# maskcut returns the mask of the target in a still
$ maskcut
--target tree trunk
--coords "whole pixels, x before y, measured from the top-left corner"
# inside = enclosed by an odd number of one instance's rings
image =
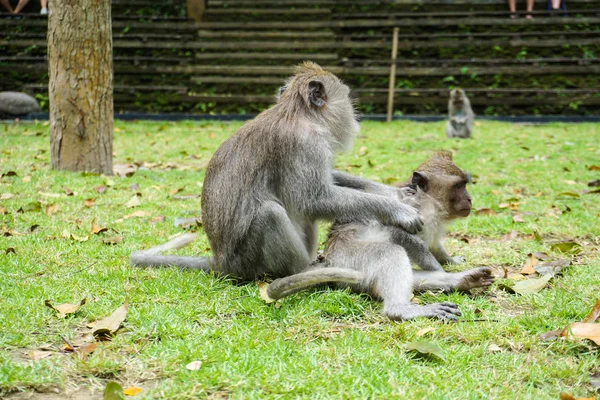
[[[52,167],[56,169],[78,171],[87,171],[112,175],[113,105],[113,84],[111,2],[106,0],[60,0],[52,2],[48,25],[49,89],[50,132]]]

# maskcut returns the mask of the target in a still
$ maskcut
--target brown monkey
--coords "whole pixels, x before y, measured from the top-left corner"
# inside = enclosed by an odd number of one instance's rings
[[[493,278],[490,268],[479,268],[457,273],[445,273],[440,264],[457,262],[449,256],[441,243],[446,224],[454,219],[468,216],[471,208],[471,198],[466,189],[469,178],[453,161],[450,152],[439,152],[416,169],[411,178],[396,190],[395,196],[416,207],[424,223],[424,230],[416,237],[394,227],[383,226],[376,221],[335,222],[332,227],[325,246],[324,257],[324,266],[315,265],[303,273],[273,281],[266,290],[270,298],[277,299],[324,282],[345,282],[339,286],[350,286],[356,291],[370,294],[375,298],[383,300],[383,313],[392,319],[409,319],[422,316],[444,319],[456,319],[460,314],[455,305],[447,302],[422,306],[409,303],[412,290],[466,290],[491,285]],[[411,260],[424,270],[420,271],[411,269]]]
[[[472,133],[474,118],[474,113],[471,107],[470,102],[464,91],[459,88],[451,90],[448,105],[448,120],[446,124],[446,133],[449,138],[470,138]]]
[[[297,67],[295,75],[288,80],[276,104],[247,123],[220,146],[209,163],[202,191],[202,216],[203,224],[215,258],[165,256],[159,255],[160,251],[181,247],[194,238],[187,234],[166,244],[146,251],[134,252],[129,259],[133,266],[152,266],[171,265],[213,271],[246,281],[267,275],[274,277],[285,277],[305,270],[316,254],[317,242],[317,220],[372,220],[412,232],[420,231],[421,223],[416,210],[392,197],[369,193],[335,185],[332,164],[334,156],[340,150],[349,147],[359,129],[348,88],[336,76],[309,62]]]

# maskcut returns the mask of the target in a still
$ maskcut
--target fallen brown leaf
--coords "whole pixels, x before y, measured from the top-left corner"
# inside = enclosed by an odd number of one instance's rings
[[[125,300],[124,304],[113,312],[110,316],[95,322],[92,333],[96,337],[101,336],[108,337],[112,336],[119,328],[121,324],[126,318],[127,313],[128,309],[128,302],[129,301]]]
[[[539,264],[539,260],[532,254],[528,254],[528,255],[524,265],[521,271],[519,272],[522,274],[528,275],[536,273],[536,269],[534,267]]]
[[[102,186],[98,186],[93,189],[97,191],[97,192],[101,194],[105,192],[107,188],[107,186],[103,185]]]
[[[165,216],[156,216],[147,221],[151,224],[159,223],[164,222],[165,218]]]
[[[186,369],[190,370],[191,371],[195,371],[200,369],[202,365],[202,361],[192,361],[186,365]]]
[[[129,177],[133,175],[136,171],[138,167],[134,164],[117,164],[113,166],[113,171],[114,175],[117,175],[121,177]]]
[[[51,204],[46,206],[45,212],[47,216],[51,216],[57,213],[59,209],[59,205],[57,204]]]
[[[11,198],[15,196],[14,194],[10,193],[4,193],[0,194],[0,200],[6,200]]]
[[[7,209],[4,207],[0,207],[0,215],[4,215],[7,214]]]
[[[524,223],[525,221],[521,215],[519,214],[517,214],[513,216],[512,221],[516,223]]]
[[[67,187],[65,186],[63,189],[65,194],[68,196],[73,196],[74,194],[74,192]]]
[[[98,234],[104,232],[108,230],[108,228],[102,227],[101,227],[95,223],[95,217],[92,221],[91,226],[91,233],[94,234]]]
[[[141,205],[141,202],[138,195],[136,193],[125,205],[125,207],[130,208],[136,207]]]
[[[51,304],[50,300],[45,300],[44,304],[48,307],[58,312],[58,317],[63,319],[66,315],[76,313],[86,302],[86,297],[80,301],[80,304],[72,304],[66,303],[55,306]]]
[[[96,198],[89,198],[85,200],[84,201],[84,206],[89,208],[93,206]]]
[[[479,208],[481,209],[477,209],[475,213],[477,215],[494,215],[496,214],[494,210],[489,208]]]
[[[512,241],[517,239],[519,235],[519,232],[514,230],[509,233],[501,237],[501,241],[505,242]]]
[[[598,299],[597,299],[595,304],[592,309],[588,315],[583,321],[583,322],[588,323],[593,323],[597,321],[600,316],[600,298]]]
[[[23,177],[22,180],[23,183],[27,183],[31,181],[31,176],[28,175],[28,176]]]
[[[269,304],[275,302],[276,300],[269,297],[267,293],[268,283],[263,281],[256,282],[259,289],[260,296],[266,304]]]
[[[600,171],[600,166],[594,165],[590,165],[592,166],[588,166],[587,169],[591,171]]]
[[[16,254],[16,250],[13,247],[9,247],[5,249],[5,255],[7,255],[11,253]]]
[[[54,354],[55,353],[51,351],[33,350],[28,354],[28,358],[29,358],[35,361],[39,361],[40,360],[48,357]]]
[[[600,324],[592,323],[580,322],[576,322],[569,325],[561,332],[560,336],[570,338],[575,337],[573,338],[587,339],[591,340],[595,343],[600,346]]]
[[[104,244],[113,245],[120,243],[123,241],[123,236],[113,236],[103,240],[103,242]]]

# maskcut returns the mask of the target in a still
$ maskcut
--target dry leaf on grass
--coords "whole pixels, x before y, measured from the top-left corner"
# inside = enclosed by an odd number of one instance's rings
[[[435,344],[427,341],[419,341],[417,342],[410,343],[406,345],[407,350],[411,351],[415,351],[424,356],[429,357],[433,356],[445,362],[445,357],[441,348]]]
[[[123,240],[123,236],[113,236],[103,240],[103,243],[109,245],[115,245],[122,242]]]
[[[133,218],[136,217],[144,217],[149,215],[148,213],[144,211],[138,210],[139,211],[135,211],[119,219],[115,220],[115,223],[120,223],[127,219]]]
[[[138,167],[134,164],[115,164],[113,167],[113,171],[114,175],[117,175],[121,177],[129,177],[133,175],[136,171]]]
[[[259,288],[260,297],[264,300],[266,304],[269,304],[275,302],[276,300],[269,297],[267,293],[267,290],[269,285],[268,283],[263,281],[260,281],[256,283]]]
[[[101,227],[95,223],[95,217],[92,221],[91,226],[91,233],[94,234],[98,234],[104,232],[108,230],[108,228],[102,227]]]
[[[546,287],[547,283],[553,278],[553,275],[544,275],[543,277],[524,280],[519,281],[510,286],[508,285],[500,285],[500,287],[513,293],[517,293],[522,295],[534,293],[537,293]]]
[[[196,371],[200,369],[202,365],[202,361],[193,361],[186,365],[186,369],[190,370],[191,371]]]
[[[128,387],[124,389],[123,392],[126,396],[135,396],[143,391],[143,389],[138,387]]]
[[[112,336],[119,328],[121,324],[126,318],[128,307],[128,301],[126,300],[124,304],[116,310],[109,316],[103,319],[96,321],[93,326],[92,334],[96,337],[101,336],[101,337]]]
[[[103,186],[98,186],[94,187],[94,190],[101,194],[105,192],[107,188],[107,186],[105,185],[101,185]]]
[[[416,337],[420,337],[423,336],[428,333],[435,330],[437,328],[433,327],[427,327],[420,330],[416,333]]]
[[[35,361],[39,361],[40,360],[48,357],[54,354],[54,352],[50,351],[37,350],[33,350],[28,354],[28,358]]]
[[[125,205],[125,207],[130,208],[137,207],[141,205],[141,200],[140,200],[138,195],[136,193]]]
[[[66,303],[55,306],[51,304],[50,300],[45,300],[44,305],[58,312],[58,317],[63,319],[66,315],[76,313],[86,302],[86,297],[80,301],[80,304],[72,304]]]
[[[523,215],[517,214],[512,217],[512,221],[516,223],[524,223],[525,221],[522,216]]]
[[[576,322],[569,325],[561,332],[560,336],[571,338],[580,338],[592,340],[595,343],[600,346],[600,324],[592,323],[580,322]]]
[[[94,206],[95,200],[97,198],[89,198],[85,200],[84,201],[84,206],[88,208]]]
[[[16,254],[16,252],[15,248],[11,247],[9,247],[5,249],[5,255],[12,254],[10,253]]]
[[[57,213],[59,209],[59,205],[55,204],[51,204],[46,206],[45,212],[47,216],[51,216]]]
[[[588,315],[583,321],[583,322],[588,323],[593,323],[597,321],[600,316],[600,299],[597,299],[596,302],[591,311]]]
[[[493,343],[488,346],[488,351],[493,352],[498,352],[502,351],[502,348],[497,345]]]
[[[583,398],[579,397],[575,397],[565,392],[561,392],[560,395],[560,400],[593,400],[597,399],[595,397]]]
[[[521,271],[519,272],[522,274],[528,275],[536,273],[536,269],[534,267],[539,264],[539,260],[532,254],[528,254],[528,255],[524,265]]]
[[[481,208],[476,210],[475,215],[486,215],[484,216],[494,215],[496,214],[494,210],[490,208]]]

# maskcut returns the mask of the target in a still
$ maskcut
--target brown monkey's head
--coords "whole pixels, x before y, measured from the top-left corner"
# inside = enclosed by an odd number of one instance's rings
[[[462,217],[467,217],[470,213],[472,205],[471,197],[467,191],[466,186],[470,181],[470,177],[456,165],[453,161],[451,152],[446,151],[440,151],[435,154],[428,160],[423,163],[414,171],[409,184],[418,190],[420,189],[437,201],[442,209],[442,218],[447,221]]]
[[[318,65],[312,62],[305,62],[295,67],[295,75],[288,79],[283,87],[278,90],[277,103],[296,119],[302,117],[307,117],[319,126],[327,128],[331,135],[336,148],[346,148],[351,144],[354,137],[359,132],[359,126],[357,121],[353,102],[350,97],[350,89],[333,74],[323,69]]]

